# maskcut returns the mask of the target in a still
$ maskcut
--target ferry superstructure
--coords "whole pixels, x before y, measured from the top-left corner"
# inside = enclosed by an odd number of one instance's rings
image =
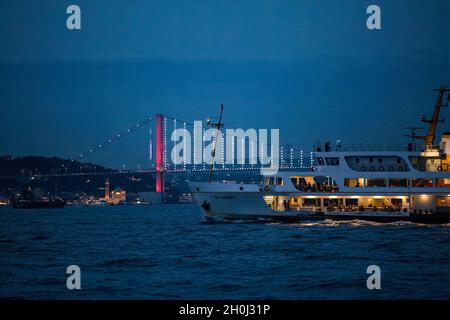
[[[202,182],[191,182],[190,187],[195,199],[207,216],[234,219],[257,218],[267,218],[281,220],[312,220],[323,219],[346,220],[360,219],[381,222],[388,222],[401,220],[436,223],[450,223],[450,132],[444,132],[435,146],[436,130],[439,121],[439,112],[441,107],[446,106],[442,102],[444,94],[449,92],[449,88],[441,86],[431,119],[421,119],[430,125],[426,136],[417,136],[413,134],[412,138],[424,140],[422,147],[410,142],[405,148],[388,146],[347,146],[326,144],[323,148],[318,145],[313,152],[314,163],[311,171],[279,171],[275,174],[263,174],[261,183],[257,184]]]

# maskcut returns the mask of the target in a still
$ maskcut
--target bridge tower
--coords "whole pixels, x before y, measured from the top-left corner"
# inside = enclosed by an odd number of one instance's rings
[[[156,127],[155,144],[156,154],[155,158],[156,180],[156,192],[160,193],[164,193],[165,189],[165,179],[164,174],[165,162],[164,151],[165,147],[164,134],[165,119],[164,115],[160,114],[156,114],[155,119]]]

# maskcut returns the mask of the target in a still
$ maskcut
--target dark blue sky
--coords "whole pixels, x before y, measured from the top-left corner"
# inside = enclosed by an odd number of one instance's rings
[[[189,120],[202,119],[216,113],[221,102],[225,105],[225,121],[228,127],[281,128],[281,143],[290,143],[310,149],[314,142],[341,139],[345,143],[400,143],[405,141],[403,126],[418,125],[419,115],[431,112],[435,97],[430,90],[442,83],[450,83],[450,1],[436,1],[391,0],[387,1],[230,1],[60,1],[1,1],[0,8],[0,106],[1,116],[0,153],[52,155],[73,158],[90,147],[158,112]],[[143,129],[89,160],[106,165],[148,166],[148,132]],[[66,7],[71,4],[79,4],[82,12],[82,31],[69,31],[66,27]],[[382,31],[371,31],[366,28],[366,7],[371,4],[380,5],[382,12]],[[449,110],[443,115],[450,119]]]

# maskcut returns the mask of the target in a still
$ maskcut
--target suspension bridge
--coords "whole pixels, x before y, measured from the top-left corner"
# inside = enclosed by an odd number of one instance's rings
[[[260,170],[264,167],[256,163],[257,147],[244,136],[239,151],[233,140],[232,153],[240,152],[244,163],[228,163],[225,159],[225,144],[221,143],[220,158],[211,163],[206,161],[205,153],[206,145],[209,141],[205,140],[206,127],[197,128],[193,123],[170,116],[158,113],[154,116],[149,117],[127,129],[112,136],[88,149],[77,157],[80,162],[85,161],[90,157],[141,129],[145,128],[149,129],[149,153],[150,169],[115,170],[104,172],[93,172],[63,173],[43,175],[34,175],[40,177],[99,175],[114,175],[140,173],[154,174],[156,176],[155,187],[156,192],[161,193],[165,191],[165,174],[170,173],[203,172],[215,171],[245,171]],[[304,151],[291,145],[279,146],[279,170],[288,170],[309,169],[312,164],[312,153]],[[201,136],[201,149],[194,143],[191,151],[185,152],[189,147],[187,143],[189,137],[183,136],[183,151],[181,155],[171,151],[179,141],[172,138],[172,133],[177,129],[191,129],[194,140]],[[222,142],[225,138],[225,133],[220,130],[218,131],[222,136]],[[201,159],[200,163],[190,160],[191,156],[195,159]],[[213,137],[211,142],[215,143],[217,137]]]

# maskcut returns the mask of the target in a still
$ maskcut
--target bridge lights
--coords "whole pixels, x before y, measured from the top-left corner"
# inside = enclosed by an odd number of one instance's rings
[[[300,167],[303,168],[303,150],[300,150]]]
[[[174,161],[173,166],[175,170],[177,169],[176,165],[177,161],[177,152],[174,152]],[[175,133],[177,126],[177,120],[175,119],[173,119],[173,123],[174,131]],[[173,147],[175,147],[176,142],[177,141],[173,140]]]
[[[183,170],[186,171],[187,154],[186,149],[187,151],[187,147],[186,126],[186,122],[183,122],[183,130],[184,128],[183,137],[183,147],[184,145],[183,152]]]
[[[164,169],[167,169],[167,121],[166,117],[164,117],[163,124],[163,133],[164,131],[163,140],[163,157],[164,161],[163,165]]]
[[[294,165],[293,160],[293,149],[291,146],[290,151],[290,166],[292,169]]]

